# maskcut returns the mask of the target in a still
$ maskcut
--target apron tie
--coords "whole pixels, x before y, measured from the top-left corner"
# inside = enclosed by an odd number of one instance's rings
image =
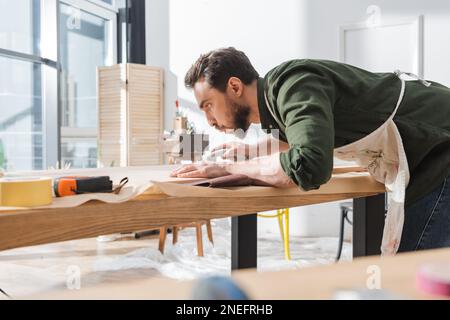
[[[394,73],[399,77],[403,74],[404,74],[419,81],[422,84],[427,87],[431,86],[431,83],[427,81],[415,74],[407,72],[404,72],[399,70],[395,70]]]

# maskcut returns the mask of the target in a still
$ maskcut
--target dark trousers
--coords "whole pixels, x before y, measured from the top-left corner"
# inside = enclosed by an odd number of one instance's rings
[[[416,202],[405,209],[405,218],[402,236],[399,251],[400,252],[450,247],[450,176],[448,176],[440,186]]]

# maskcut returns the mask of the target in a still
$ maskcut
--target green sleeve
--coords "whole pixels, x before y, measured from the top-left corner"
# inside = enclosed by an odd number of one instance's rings
[[[317,72],[296,72],[285,79],[280,87],[276,100],[281,119],[285,125],[285,132],[290,148],[288,152],[280,154],[280,162],[283,169],[293,182],[306,191],[317,189],[330,180],[333,168],[334,126],[332,107],[335,97],[335,90],[330,78]]]

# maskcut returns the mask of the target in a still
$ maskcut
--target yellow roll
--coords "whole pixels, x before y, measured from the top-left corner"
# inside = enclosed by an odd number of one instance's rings
[[[52,178],[2,178],[0,181],[0,206],[7,207],[32,207],[48,205],[52,203]]]

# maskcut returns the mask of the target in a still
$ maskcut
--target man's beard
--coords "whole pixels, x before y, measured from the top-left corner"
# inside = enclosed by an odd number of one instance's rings
[[[246,135],[250,126],[249,118],[250,114],[250,110],[251,110],[249,106],[240,105],[235,103],[232,103],[234,114],[234,127],[235,129],[233,134],[237,137],[241,139],[245,138]]]

